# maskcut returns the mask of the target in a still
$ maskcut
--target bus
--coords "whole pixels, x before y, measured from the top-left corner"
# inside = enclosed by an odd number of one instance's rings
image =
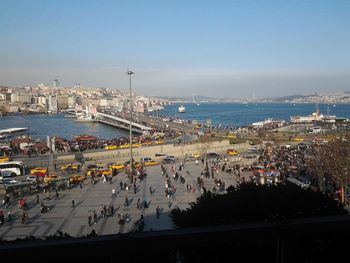
[[[0,176],[3,177],[8,177],[19,176],[24,174],[24,167],[23,162],[17,161],[9,161],[11,162],[0,163]]]

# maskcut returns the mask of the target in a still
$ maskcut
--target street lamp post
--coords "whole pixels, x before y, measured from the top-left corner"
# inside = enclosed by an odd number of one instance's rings
[[[130,118],[129,135],[130,153],[130,174],[132,177],[133,169],[133,163],[132,146],[132,100],[131,83],[131,75],[136,73],[133,73],[135,72],[129,70],[127,73],[129,76],[129,96],[130,94],[129,101]]]

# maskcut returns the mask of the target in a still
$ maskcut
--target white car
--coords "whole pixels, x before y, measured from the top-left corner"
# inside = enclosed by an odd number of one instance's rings
[[[4,178],[0,181],[4,184],[15,184],[19,182],[15,180],[10,178]]]
[[[39,178],[36,176],[28,176],[26,179],[27,181],[36,182]]]

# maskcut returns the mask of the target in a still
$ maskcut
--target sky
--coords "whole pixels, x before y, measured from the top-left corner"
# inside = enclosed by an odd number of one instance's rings
[[[14,86],[36,85],[40,83],[51,85],[56,77],[63,86],[71,86],[76,83],[86,86],[113,88],[128,90],[129,86],[126,70],[133,70],[132,83],[133,91],[143,95],[180,96],[243,97],[251,97],[254,92],[256,98],[297,94],[330,93],[350,90],[350,0],[292,0],[288,1],[214,0],[172,0],[136,0],[132,1],[80,0],[0,0],[0,84]]]

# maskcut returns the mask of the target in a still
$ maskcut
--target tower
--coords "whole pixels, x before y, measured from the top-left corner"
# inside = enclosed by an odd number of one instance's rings
[[[60,84],[58,80],[59,79],[54,79],[54,87],[56,88],[60,86]]]

